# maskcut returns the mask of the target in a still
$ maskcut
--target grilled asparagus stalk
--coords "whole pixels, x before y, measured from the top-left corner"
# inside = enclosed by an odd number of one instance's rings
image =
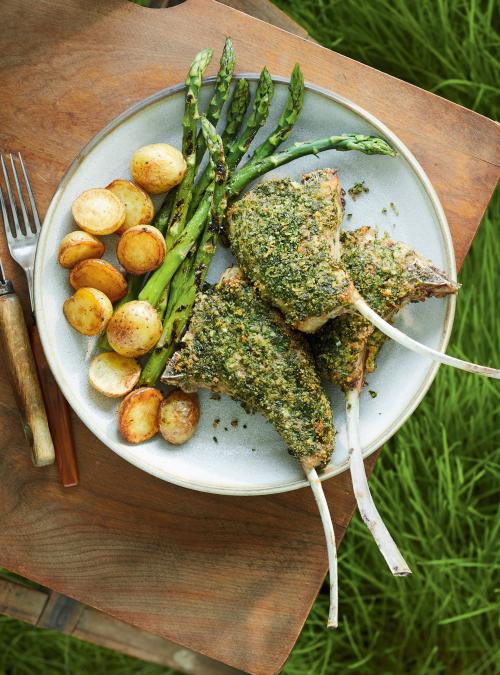
[[[235,197],[253,180],[269,170],[285,164],[299,157],[309,154],[317,154],[323,151],[333,149],[341,151],[355,150],[368,154],[378,154],[394,156],[395,152],[384,140],[377,137],[353,134],[347,134],[294,145],[283,151],[262,160],[249,167],[244,166],[228,181],[228,199]],[[140,298],[156,305],[163,289],[170,280],[200,235],[209,212],[210,204],[209,200],[202,199],[197,209],[183,231],[173,244],[162,265],[151,276],[141,293]]]
[[[226,185],[228,173],[222,140],[208,120],[202,117],[202,126],[209,152],[210,161],[214,168],[215,180],[208,188],[212,200],[211,211],[208,224],[205,229],[196,255],[185,276],[185,284],[172,290],[177,291],[175,299],[169,305],[163,326],[163,332],[159,342],[142,372],[140,385],[154,386],[161,374],[168,359],[173,354],[173,347],[180,338],[189,319],[198,289],[202,286],[212,257],[215,250],[226,207]]]

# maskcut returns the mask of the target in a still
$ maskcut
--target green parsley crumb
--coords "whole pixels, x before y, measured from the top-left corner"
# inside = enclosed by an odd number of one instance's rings
[[[350,189],[349,187],[348,192],[354,202],[358,198],[361,194],[369,192],[369,188],[365,185],[365,181],[355,183]]]
[[[373,399],[377,397],[377,395],[378,395],[376,391],[370,390],[369,389],[369,393],[370,395]]]

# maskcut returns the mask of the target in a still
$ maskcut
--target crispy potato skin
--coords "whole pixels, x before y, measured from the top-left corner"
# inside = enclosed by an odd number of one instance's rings
[[[125,296],[127,292],[127,282],[123,274],[110,263],[106,261],[98,259],[89,259],[80,262],[71,271],[69,279],[71,285],[74,289],[78,289],[82,287],[89,287],[96,288],[101,291],[113,302],[115,302]]]
[[[78,230],[69,233],[62,239],[59,250],[58,262],[63,268],[71,269],[78,263],[84,260],[93,258],[97,259],[101,258],[105,250],[104,244],[96,237],[82,230]]]
[[[72,327],[79,332],[84,335],[90,336],[97,335],[103,332],[113,313],[113,307],[108,297],[98,289],[85,287],[77,290],[74,295],[67,299],[64,304],[63,309],[66,318]]]
[[[118,398],[124,396],[130,392],[138,382],[141,371],[141,365],[134,359],[122,356],[114,352],[106,352],[98,355],[92,360],[89,370],[89,381],[92,387],[105,396],[112,398]]]
[[[153,437],[159,431],[159,414],[161,402],[163,398],[162,394],[156,389],[149,387],[144,387],[135,390],[126,396],[119,406],[118,415],[118,425],[120,433],[128,442],[136,444],[143,442]]]
[[[150,194],[160,194],[166,192],[180,183],[186,172],[186,163],[181,152],[169,144],[159,143],[144,146],[135,151],[131,159],[130,170],[134,181]]]
[[[177,389],[171,391],[163,400],[160,407],[159,420],[159,430],[165,440],[174,445],[181,445],[190,439],[196,431],[200,415],[200,408],[198,395],[195,393],[186,393]]]
[[[117,256],[120,263],[129,273],[136,275],[140,275],[157,269],[162,263],[165,257],[166,251],[165,239],[158,229],[150,225],[139,225],[128,229],[121,237],[117,247]]]
[[[162,332],[162,324],[158,313],[149,303],[142,301],[130,301],[117,309],[108,324],[107,335],[111,347],[119,354],[132,358],[140,356],[151,350],[157,344]]]
[[[150,197],[142,188],[131,181],[124,179],[116,179],[109,184],[106,188],[118,197],[125,207],[126,214],[124,223],[115,233],[121,234],[130,228],[142,224],[150,224],[154,216],[154,205]]]
[[[95,235],[104,235],[114,233],[123,225],[126,215],[125,207],[118,197],[110,191],[103,188],[94,188],[86,191],[77,197],[73,203],[72,208],[73,217],[80,228],[89,233]]]

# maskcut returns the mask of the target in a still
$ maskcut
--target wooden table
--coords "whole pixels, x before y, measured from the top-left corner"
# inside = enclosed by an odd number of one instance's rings
[[[169,485],[132,467],[106,448],[73,416],[81,477],[79,488],[63,490],[55,468],[36,469],[30,464],[6,372],[0,370],[0,565],[98,610],[102,622],[121,620],[150,633],[152,641],[163,638],[250,673],[276,673],[290,652],[324,578],[327,564],[321,524],[309,490],[267,497],[241,498],[207,495]],[[44,213],[61,176],[79,149],[106,123],[125,108],[157,90],[182,80],[195,51],[210,45],[220,51],[225,35],[233,36],[240,71],[258,71],[266,63],[273,74],[287,76],[299,57],[307,80],[346,96],[375,114],[401,137],[422,163],[438,192],[450,222],[459,263],[463,260],[498,178],[498,126],[488,119],[212,0],[190,0],[174,8],[151,10],[120,0],[38,0],[3,0],[1,29],[2,105],[0,113],[1,151],[22,151],[29,164],[40,210]],[[88,628],[89,611],[57,594],[48,602],[35,597],[25,618],[44,616],[43,625],[58,625],[75,634],[99,641]],[[348,477],[343,475],[325,484],[340,541],[353,512],[354,501]],[[26,286],[20,270],[8,259],[2,235],[0,250],[7,272],[26,302]],[[171,662],[188,670],[186,649],[162,641],[179,656]],[[193,662],[200,673],[215,672],[213,662],[200,657]],[[9,611],[13,594],[0,588],[0,611]],[[263,6],[252,0],[253,11]],[[209,74],[216,71],[216,58]]]

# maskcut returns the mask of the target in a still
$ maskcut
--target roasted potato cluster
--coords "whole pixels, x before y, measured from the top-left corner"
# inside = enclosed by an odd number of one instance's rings
[[[72,206],[73,219],[79,229],[69,232],[61,242],[58,254],[58,263],[69,272],[68,281],[74,292],[64,303],[64,315],[71,326],[84,336],[105,336],[112,350],[98,354],[91,362],[88,375],[89,383],[100,394],[112,398],[123,398],[118,411],[118,427],[123,438],[130,443],[142,443],[160,432],[169,443],[178,445],[188,440],[194,434],[199,418],[199,405],[197,395],[174,391],[164,398],[158,389],[140,386],[141,365],[137,359],[154,348],[162,334],[162,321],[156,309],[148,303],[136,300],[124,301],[129,288],[125,274],[139,276],[157,269],[166,257],[165,236],[152,224],[154,217],[154,205],[150,195],[166,192],[180,183],[186,173],[186,163],[181,152],[170,145],[161,143],[140,147],[133,155],[130,165],[132,179],[115,179],[104,188],[99,187],[86,190],[75,199]],[[106,248],[101,236],[117,235],[116,256],[123,270],[103,258]],[[113,311],[113,303],[118,303]]]

